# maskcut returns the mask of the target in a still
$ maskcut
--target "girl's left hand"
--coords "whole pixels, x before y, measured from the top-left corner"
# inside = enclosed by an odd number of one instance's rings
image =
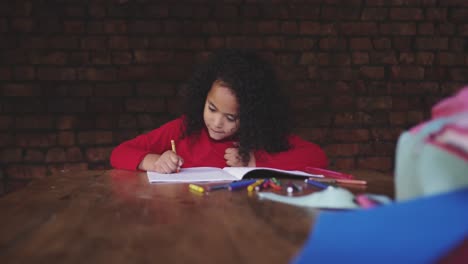
[[[239,149],[234,147],[232,148],[226,148],[224,157],[226,161],[226,164],[231,167],[243,167],[245,166],[250,167],[254,167],[256,166],[255,157],[253,152],[250,152],[250,159],[247,165],[242,160],[241,156],[239,154]]]

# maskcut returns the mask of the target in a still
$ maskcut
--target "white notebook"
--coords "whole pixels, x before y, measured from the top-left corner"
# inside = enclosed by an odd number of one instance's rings
[[[304,179],[310,177],[323,177],[323,175],[310,174],[300,171],[283,170],[263,167],[227,167],[223,168],[207,167],[195,167],[191,168],[183,168],[177,173],[165,174],[148,171],[147,176],[150,183],[155,182],[198,182],[233,181],[245,178],[268,178],[272,177],[283,178],[302,178]]]

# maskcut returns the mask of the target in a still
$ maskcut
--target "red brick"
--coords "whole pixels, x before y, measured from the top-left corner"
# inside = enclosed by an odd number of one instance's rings
[[[223,19],[227,18],[231,18],[236,17],[239,15],[239,11],[237,7],[233,5],[226,4],[224,5],[217,5],[214,10],[215,17],[218,18],[223,18]]]
[[[135,50],[137,51],[134,51],[135,58],[135,62],[139,64],[166,64],[172,61],[173,61],[174,55],[172,52],[160,51]]]
[[[424,69],[423,67],[409,66],[394,66],[391,68],[392,78],[406,80],[423,80],[424,78]]]
[[[0,160],[3,162],[1,163],[6,163],[21,162],[22,160],[23,150],[20,148],[5,148],[1,150],[0,151]]]
[[[340,27],[340,31],[345,35],[371,35],[371,36],[375,35],[378,31],[377,24],[372,22],[349,22],[347,23],[342,23]]]
[[[85,65],[89,63],[90,62],[89,53],[90,52],[71,52],[70,54],[69,52],[69,57],[68,61],[70,64],[77,65]]]
[[[53,133],[37,132],[33,133],[17,133],[16,136],[16,140],[15,142],[17,146],[24,147],[48,147],[55,146],[57,142],[57,135]]]
[[[435,28],[433,23],[422,23],[418,25],[418,34],[423,35],[433,35],[435,31]]]
[[[390,19],[393,20],[411,20],[409,21],[422,20],[423,18],[423,9],[419,8],[411,8],[405,7],[407,8],[391,8],[390,11]]]
[[[347,42],[346,39],[342,38],[324,38],[320,40],[319,45],[320,48],[326,50],[346,50],[347,46]]]
[[[453,65],[464,65],[465,63],[465,58],[458,53],[440,52],[437,55],[437,60],[439,64],[444,65],[452,66]]]
[[[451,38],[450,43],[450,50],[453,52],[459,51],[460,52],[464,52],[465,50],[465,42],[464,38]]]
[[[467,2],[463,0],[446,0],[440,3],[441,6],[455,7],[457,8],[464,7],[468,7],[468,2]]]
[[[451,20],[459,22],[466,22],[466,17],[468,17],[468,8],[454,8],[456,9],[451,9],[450,16]],[[446,11],[445,12],[447,11],[446,8],[442,10]]]
[[[426,14],[425,18],[426,20],[435,21],[446,21],[447,17],[447,8],[426,8]],[[452,15],[453,16],[452,18],[456,17],[457,11],[458,10],[453,10]],[[464,17],[468,16],[468,11],[467,11],[465,16]]]
[[[417,64],[426,65],[433,65],[434,61],[434,53],[426,52],[418,52],[416,58],[416,60]]]
[[[282,21],[281,24],[281,33],[286,34],[297,34],[299,30],[299,28],[296,22],[290,21]]]
[[[62,162],[66,161],[65,152],[63,148],[50,148],[52,149],[48,149],[46,156],[46,162]]]
[[[90,54],[90,60],[91,64],[96,65],[110,65],[112,60],[111,53],[108,51],[91,51]]]
[[[61,131],[59,132],[58,133],[58,144],[61,146],[71,146],[75,144],[75,132]]]
[[[86,13],[86,8],[83,6],[66,6],[64,12],[64,14],[68,17],[84,17]]]
[[[416,24],[412,23],[382,23],[380,26],[380,34],[389,35],[416,35]]]
[[[126,21],[122,20],[105,20],[104,23],[104,33],[113,34],[122,34],[127,33],[127,25]]]
[[[111,151],[112,153],[113,148],[100,147],[98,148],[88,148],[86,151],[86,156],[87,160],[91,162],[108,161],[110,156]]]
[[[14,137],[12,133],[0,133],[0,146],[2,147],[15,145],[16,146],[14,143],[15,143]]]
[[[14,120],[12,116],[2,115],[0,115],[0,130],[5,130],[10,129],[13,125],[13,120]]]
[[[399,61],[402,64],[414,64],[415,58],[414,53],[401,52],[400,54]]]
[[[263,38],[261,37],[250,37],[236,36],[226,37],[226,47],[229,48],[243,48],[262,49],[263,47]]]
[[[256,5],[252,5],[246,4],[248,5],[242,5],[240,8],[240,15],[243,17],[251,18],[255,18],[260,16],[260,7]],[[279,18],[279,13],[280,15],[281,10],[272,6],[270,10],[263,10],[265,18],[266,17],[272,17]]]
[[[265,49],[271,50],[275,50],[282,49],[284,46],[284,39],[281,37],[273,36],[275,37],[265,37],[263,46],[264,44]]]
[[[350,43],[350,48],[353,50],[369,50],[373,49],[372,43],[370,38],[351,38]]]
[[[87,50],[103,50],[108,48],[108,44],[107,39],[106,37],[84,37],[80,39],[80,45],[82,49]]]
[[[361,20],[373,20],[382,21],[387,19],[388,15],[388,9],[386,8],[367,8],[365,7],[362,12],[361,18],[363,19]]]
[[[387,50],[392,48],[392,44],[390,39],[386,38],[376,38],[378,39],[373,39],[372,42],[376,50]]]
[[[279,21],[273,21],[269,20],[271,21],[261,21],[257,22],[258,32],[261,34],[271,34],[280,33],[280,26],[278,22]]]
[[[86,163],[62,163],[60,164],[54,164],[48,165],[48,172],[52,175],[58,174],[66,172],[71,172],[88,170],[88,164]]]
[[[108,97],[94,97],[90,99],[88,99],[87,112],[96,113],[118,113],[122,111],[122,107],[124,99],[124,98],[120,97],[116,97],[112,98],[112,100]]]
[[[402,133],[404,132],[404,128],[393,127],[391,128],[372,128],[371,131],[372,136],[375,141],[388,141],[397,142],[397,140],[401,134]]]
[[[146,66],[128,65],[130,66],[126,66],[120,67],[117,76],[118,76],[120,80],[143,80],[154,79],[155,75],[155,73],[159,70],[155,67],[150,66]]]
[[[75,116],[67,115],[63,115],[57,117],[56,125],[57,129],[62,130],[72,129],[76,127],[76,118]]]
[[[23,81],[24,80],[34,80],[35,78],[35,71],[34,67],[26,66],[18,66],[14,68],[14,79],[17,80]]]
[[[48,115],[25,115],[17,117],[16,116],[15,123],[15,128],[20,129],[18,130],[25,129],[52,129],[54,124],[54,119],[52,116]]]
[[[455,34],[456,29],[456,25],[449,23],[440,23],[436,25],[435,29],[435,33],[441,36],[444,36],[451,35]]]
[[[389,96],[381,96],[377,97],[373,96],[375,97],[358,97],[357,100],[357,107],[358,109],[369,110],[387,110],[392,108],[392,98]]]
[[[314,28],[316,27],[315,24],[317,23],[305,22],[301,22],[300,25],[300,33],[305,34],[321,35],[324,36],[337,35],[337,32],[336,25],[331,23],[327,24],[328,23],[322,23],[318,25],[318,29]]]
[[[326,146],[325,146],[324,150],[328,155],[333,156],[352,156],[358,154],[359,148],[359,144],[331,144]]]
[[[111,60],[113,64],[131,64],[133,60],[133,55],[129,52],[112,52],[111,55]]]
[[[79,38],[77,37],[63,36],[51,36],[53,37],[49,37],[45,40],[47,41],[46,45],[48,45],[45,47],[52,49],[66,49],[68,50],[75,49],[79,48]]]
[[[415,41],[416,48],[422,51],[423,50],[447,50],[448,48],[448,38],[417,38]]]
[[[379,67],[365,66],[360,68],[360,74],[366,78],[375,80],[384,79],[385,75],[385,71],[384,67]]]
[[[321,14],[321,19],[340,20],[355,20],[359,18],[360,14],[360,9],[361,8],[357,7],[347,6],[349,7],[322,7]]]
[[[451,79],[455,81],[464,81],[466,82],[468,74],[468,69],[464,68],[453,68],[449,71]]]
[[[89,68],[80,69],[78,72],[78,80],[97,81],[115,81],[116,79],[116,70],[113,68],[93,68],[87,67]]]
[[[80,148],[78,147],[72,147],[67,149],[66,150],[66,160],[70,162],[82,161],[83,160],[83,156]]]
[[[317,58],[315,53],[309,52],[306,52],[302,53],[299,60],[299,64],[303,65],[316,64],[317,62]]]
[[[12,76],[12,70],[11,72],[10,68],[2,67],[0,67],[0,80],[11,80]]]
[[[295,5],[290,5],[289,8],[289,18],[309,19],[315,19],[319,18],[319,15],[320,9],[318,6],[308,5],[297,4]],[[269,7],[265,7],[266,10]]]
[[[10,179],[30,179],[37,178],[35,179],[47,177],[46,176],[47,172],[46,166],[42,165],[10,165],[6,167],[6,175],[8,175]]]
[[[63,81],[70,80],[68,81],[76,80],[76,70],[73,68],[49,68],[41,67],[37,69],[37,76],[39,80],[52,80]]]
[[[27,33],[32,31],[35,25],[34,21],[31,19],[21,18],[15,18],[17,19],[12,19],[11,24],[11,30],[14,32]]]
[[[123,83],[113,83],[115,84],[110,84],[96,85],[95,89],[94,90],[94,96],[131,96],[133,93],[133,88],[131,84]]]
[[[45,157],[44,153],[40,150],[34,149],[28,149],[26,150],[26,154],[24,160],[24,161],[29,162],[44,162],[45,158]]]
[[[406,37],[397,37],[393,39],[393,44],[395,49],[403,51],[408,51],[413,50],[413,42],[412,38]]]
[[[333,109],[343,109],[354,108],[355,106],[355,100],[353,96],[338,95],[331,98],[331,102],[330,102]]]
[[[84,97],[74,97],[56,98],[50,97],[47,102],[48,106],[48,111],[54,113],[82,113],[86,112],[86,98]]]
[[[177,89],[174,84],[170,83],[156,82],[139,82],[136,88],[137,96],[175,96],[176,94]]]
[[[352,63],[355,64],[360,65],[369,63],[369,57],[368,53],[362,52],[353,52],[352,55]]]
[[[100,114],[95,116],[96,124],[95,128],[98,129],[113,129],[117,127],[117,118],[115,114],[113,113],[103,113],[105,114]]]
[[[89,6],[89,10],[88,12],[91,17],[104,17],[106,14],[106,9],[102,2],[98,2],[100,3],[90,3]]]
[[[392,158],[388,157],[371,157],[367,158],[358,158],[358,168],[363,169],[370,169],[387,171],[391,169],[392,167]]]
[[[20,113],[31,113],[44,112],[46,109],[46,105],[44,100],[37,100],[36,98],[27,96],[29,97],[9,97],[9,100],[4,102],[3,105],[3,112]]]
[[[366,129],[333,129],[331,133],[332,139],[341,142],[349,143],[350,142],[364,142],[369,140],[369,131]]]
[[[285,48],[289,50],[293,50],[302,51],[306,50],[308,51],[312,49],[312,48],[316,46],[316,40],[315,40],[308,38],[293,38],[289,39],[285,39]]]
[[[85,26],[84,22],[80,21],[64,21],[63,24],[63,30],[65,33],[74,34],[84,33],[85,31]]]
[[[356,163],[354,158],[333,158],[333,167],[337,169],[338,170],[344,170],[355,169],[356,167]]]
[[[42,92],[40,88],[32,85],[31,84],[17,83],[8,83],[4,85],[2,91],[3,89],[2,95],[4,96],[19,97],[23,97],[40,96]]]
[[[295,129],[295,133],[300,136],[306,140],[314,142],[322,142],[327,138],[328,134],[328,129],[314,128],[298,128],[300,129]]]
[[[112,143],[112,139],[113,135],[112,132],[108,131],[91,131],[87,132],[82,132],[78,133],[78,144],[83,145],[96,145],[108,143]]]
[[[333,67],[335,68],[320,69],[319,71],[319,75],[321,79],[326,80],[351,80],[355,79],[356,75],[356,72],[352,69],[348,67]]]
[[[214,36],[207,38],[207,48],[212,49],[219,49],[225,47],[225,40],[223,37],[219,37]]]

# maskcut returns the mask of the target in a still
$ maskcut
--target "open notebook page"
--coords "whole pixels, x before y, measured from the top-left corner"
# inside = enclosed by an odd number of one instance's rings
[[[192,182],[215,181],[233,181],[239,179],[220,168],[208,167],[197,167],[195,168],[182,168],[179,173],[164,174],[148,171],[147,174],[149,182]]]
[[[149,182],[189,182],[220,181],[232,181],[242,179],[244,175],[250,171],[255,170],[263,170],[283,172],[287,172],[288,174],[292,174],[305,177],[303,178],[312,177],[324,177],[321,175],[315,175],[307,173],[300,171],[288,171],[270,168],[256,167],[226,167],[222,169],[213,167],[195,167],[193,168],[182,168],[179,173],[165,174],[154,172],[147,172]]]

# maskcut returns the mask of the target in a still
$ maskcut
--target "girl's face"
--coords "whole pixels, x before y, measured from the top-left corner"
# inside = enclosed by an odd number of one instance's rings
[[[211,89],[208,94],[206,99],[203,116],[205,124],[207,128],[210,137],[215,140],[220,140],[228,138],[234,135],[238,131],[240,122],[239,117],[239,105],[236,98],[231,89],[226,86],[222,81],[215,81],[212,85]]]

